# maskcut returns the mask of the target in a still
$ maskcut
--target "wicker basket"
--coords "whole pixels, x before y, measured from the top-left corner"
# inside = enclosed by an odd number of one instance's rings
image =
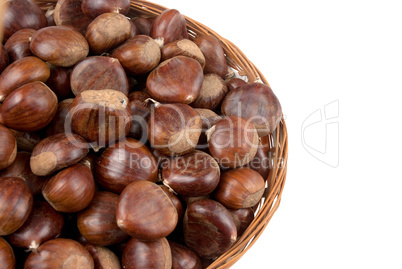
[[[286,126],[284,120],[282,120],[274,133],[269,136],[269,145],[271,152],[271,167],[267,181],[266,190],[260,202],[256,207],[255,219],[244,233],[230,249],[208,266],[209,269],[216,268],[228,268],[238,261],[255,242],[260,236],[268,224],[273,215],[279,206],[286,178],[288,151],[288,139]],[[265,78],[254,64],[245,56],[241,50],[232,43],[219,35],[208,27],[192,19],[185,16],[189,35],[191,39],[195,39],[199,35],[205,34],[214,36],[220,41],[226,55],[228,65],[239,72],[239,74],[247,76],[248,80],[252,82],[258,80],[269,85]],[[137,0],[138,1],[131,1],[131,11],[139,16],[156,17],[167,8],[150,2]],[[55,0],[34,0],[44,11],[50,7],[54,7],[57,1]]]

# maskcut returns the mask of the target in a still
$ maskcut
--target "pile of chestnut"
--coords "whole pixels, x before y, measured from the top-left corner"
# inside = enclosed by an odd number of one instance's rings
[[[187,268],[203,268],[232,247],[254,219],[255,210],[266,190],[271,158],[269,135],[275,130],[282,117],[281,105],[269,86],[259,82],[249,82],[238,77],[228,65],[220,40],[208,35],[190,36],[184,16],[176,9],[168,9],[156,17],[143,17],[132,11],[128,0],[60,0],[47,10],[42,10],[35,1],[27,0],[6,1],[3,40],[0,44],[0,268]]]

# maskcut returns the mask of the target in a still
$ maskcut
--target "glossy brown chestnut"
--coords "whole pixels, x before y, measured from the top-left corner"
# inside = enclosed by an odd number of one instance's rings
[[[208,74],[209,73],[215,73],[225,79],[228,73],[228,67],[223,49],[219,41],[214,37],[210,35],[201,35],[194,40],[194,43],[199,47],[206,59],[206,64],[204,69],[204,73]]]
[[[178,214],[179,223],[181,223],[182,220],[184,215],[184,209],[183,205],[181,201],[177,196],[178,195],[174,194],[172,189],[167,187],[167,186],[162,185],[161,187],[164,192],[168,195],[176,209]]]
[[[81,7],[84,14],[92,18],[95,18],[104,13],[119,13],[125,15],[130,11],[130,0],[82,0],[82,2]]]
[[[102,155],[97,160],[94,168],[96,181],[107,190],[109,190],[120,194],[126,186],[135,181],[139,181],[144,180],[153,182],[157,182],[158,168],[156,159],[146,145],[135,139],[131,138],[127,138],[123,140],[111,145],[103,151]]]
[[[29,56],[16,61],[11,64],[1,73],[0,78],[0,101],[3,102],[7,96],[11,94],[14,90],[28,83],[36,81],[46,82],[50,75],[50,70],[48,66],[45,62],[38,58],[33,56]]]
[[[33,55],[30,49],[30,39],[32,35],[37,31],[33,29],[21,29],[13,34],[7,41],[4,46],[4,47],[7,51],[11,62],[13,62],[24,57],[32,56]]]
[[[119,46],[113,50],[111,56],[117,58],[121,64],[127,72],[133,75],[142,75],[147,73],[151,71],[159,64],[161,57],[161,52],[158,43],[148,36],[142,35],[138,35],[129,39],[124,43]]]
[[[143,241],[133,238],[128,241],[126,246],[123,252],[122,259],[122,265],[124,269],[145,268],[172,269],[172,256],[169,244],[166,238],[163,238],[151,241]]]
[[[59,101],[62,101],[69,98],[73,98],[74,96],[71,89],[70,82],[70,77],[72,69],[70,68],[63,67],[57,66],[52,66],[50,70],[50,76],[46,82],[46,83],[52,91],[54,91],[57,96]]]
[[[67,134],[63,133],[47,137],[37,144],[34,149],[31,156],[30,163],[31,169],[34,174],[41,176],[46,176],[64,168],[72,165],[84,158],[89,153],[89,147],[84,138],[76,134]]]
[[[216,123],[211,129],[207,131],[207,135],[209,138],[209,150],[212,156],[217,159],[222,168],[235,168],[248,164],[255,156],[257,151],[259,140],[258,134],[252,123],[243,118],[235,116],[229,116],[231,117],[226,117]]]
[[[172,269],[202,269],[202,264],[201,260],[196,253],[191,250],[188,248],[178,243],[171,241],[169,241],[169,245],[171,249],[172,255]]]
[[[14,0],[8,2],[7,12],[5,12],[3,20],[4,24],[4,37],[7,39],[19,30],[28,28],[36,30],[47,26],[47,22],[46,18],[44,14],[37,4],[33,1],[29,0]]]
[[[264,136],[273,132],[281,120],[282,116],[282,109],[279,101],[269,86],[261,83],[255,82],[238,88],[228,93],[222,103],[222,113],[227,116],[240,116],[251,121],[255,126],[260,136]]]
[[[135,24],[139,31],[139,34],[144,35],[150,36],[152,28],[152,21],[148,18],[140,17],[136,17],[132,19],[133,23]]]
[[[246,85],[247,83],[246,81],[240,78],[235,78],[237,77],[225,80],[226,85],[228,89],[228,91],[231,91],[237,89],[239,87]]]
[[[92,19],[84,14],[81,7],[82,3],[82,0],[58,0],[55,7],[54,20],[57,26],[71,26],[81,33],[85,34],[86,29],[92,20]]]
[[[88,26],[85,37],[89,44],[91,51],[97,54],[102,54],[100,53],[106,52],[122,43],[130,37],[131,33],[131,25],[127,18],[124,15],[116,13],[103,13],[94,19]]]
[[[13,249],[9,244],[4,238],[0,237],[0,263],[3,269],[15,269],[16,264],[15,257]]]
[[[176,192],[182,195],[195,197],[196,196],[203,196],[213,192],[218,185],[220,177],[220,167],[213,157],[206,153],[201,151],[194,151],[194,152],[175,158],[171,161],[169,165],[165,166],[162,171],[162,176],[163,184],[170,187]]]
[[[121,194],[118,203],[116,217],[118,226],[126,233],[133,237],[144,240],[156,240],[167,236],[175,229],[178,222],[178,212],[168,196],[157,184],[147,181],[138,181],[132,183],[125,188]]]
[[[22,132],[10,129],[14,135],[17,141],[17,147],[19,151],[32,152],[33,149],[36,145],[42,139],[38,132]]]
[[[186,23],[184,16],[176,9],[167,9],[160,14],[154,21],[150,36],[153,38],[158,38],[162,37],[164,39],[164,43],[167,44],[174,41],[188,38]]]
[[[77,225],[80,232],[84,237],[88,243],[100,246],[107,246],[121,243],[128,238],[128,235],[119,228],[116,221],[116,211],[119,195],[111,192],[101,191],[96,193],[90,205],[85,210],[78,213],[77,221]]]
[[[215,74],[205,74],[204,77],[202,87],[200,93],[196,99],[190,105],[195,108],[201,108],[213,110],[219,105],[225,96],[227,94],[228,90],[223,79],[219,75]]]
[[[31,211],[33,203],[33,198],[31,192],[26,184],[23,179],[16,177],[4,177],[0,179],[0,236],[8,235],[14,232],[20,228],[24,223],[28,217]]]
[[[5,126],[19,131],[28,132],[32,132],[37,131],[47,126],[53,118],[57,110],[57,97],[44,83],[36,81],[24,85],[15,90],[4,100],[3,104],[0,108],[0,123],[4,123]]]
[[[197,45],[193,42],[188,39],[182,39],[167,44],[163,47],[161,51],[162,55],[162,61],[175,57],[180,55],[190,57],[196,60],[200,63],[201,67],[204,68],[205,66],[205,58],[203,54]]]
[[[9,129],[4,126],[0,124],[0,141],[2,141],[2,143],[0,147],[0,170],[4,169],[11,165],[14,161],[16,157],[17,151],[17,142],[14,135],[13,134]]]
[[[34,174],[31,170],[30,166],[30,162],[31,154],[27,152],[18,152],[15,159],[13,163],[9,165],[6,169],[0,171],[0,177],[19,177],[23,179],[26,183],[34,196],[40,194],[46,179],[46,177],[41,177]]]
[[[146,86],[149,94],[155,99],[160,102],[189,104],[195,100],[200,93],[203,81],[203,75],[202,68],[198,61],[188,57],[182,56],[177,56],[163,62],[150,73],[147,79]]]
[[[99,90],[110,89],[122,92],[123,94],[128,95],[129,89],[128,79],[124,70],[118,59],[104,56],[91,56],[93,57],[88,57],[77,64],[73,69],[71,73],[71,89],[74,94],[77,95],[83,91],[88,90]]]
[[[27,249],[31,251],[36,251],[39,246],[43,243],[49,240],[54,238],[60,234],[62,230],[64,222],[63,216],[58,212],[53,209],[47,202],[38,200],[34,202],[32,210],[28,218],[22,226],[15,232],[7,236],[8,241],[15,247],[23,248]]]
[[[237,239],[237,229],[232,217],[228,210],[222,205],[220,203],[210,199],[201,199],[188,205],[184,218],[183,225],[185,241],[188,247],[197,253],[200,257],[210,259],[215,258],[228,250]]]
[[[88,55],[89,51],[88,43],[84,36],[70,27],[62,26],[49,26],[35,32],[31,39],[30,48],[33,53],[34,54],[43,60],[53,65],[65,67],[69,67],[74,65]]]
[[[128,136],[138,139],[144,143],[147,138],[147,122],[150,116],[151,112],[149,102],[145,101],[151,97],[145,92],[139,91],[135,91],[130,93],[128,97],[129,98],[132,120],[132,125]]]
[[[185,104],[170,104],[162,105],[157,103],[151,114],[148,124],[148,138],[153,148],[165,155],[181,155],[192,152],[197,145],[201,133],[202,123],[201,117],[199,115],[193,108]]]
[[[24,265],[24,269],[51,268],[76,269],[78,268],[83,269],[94,269],[94,262],[92,257],[90,253],[81,244],[74,240],[62,238],[57,238],[48,241],[42,244],[37,250],[37,252],[32,252],[28,257]]]
[[[71,128],[65,126],[69,121],[69,116],[71,116],[70,111],[71,113],[71,105],[74,100],[73,98],[69,98],[62,101],[58,103],[58,105],[56,113],[49,125],[46,128],[46,136],[52,136],[58,134],[67,133],[71,133]]]
[[[231,214],[235,223],[236,224],[238,237],[240,237],[245,231],[254,219],[254,211],[250,208],[244,208],[240,209],[228,209]]]
[[[94,260],[95,268],[96,269],[121,269],[121,266],[120,261],[116,254],[108,248],[94,245],[86,244],[85,246],[86,250],[90,253]]]
[[[127,96],[121,92],[113,90],[87,90],[77,95],[72,104],[71,117],[71,124],[73,131],[86,139],[96,151],[112,143],[125,137],[128,133],[131,127],[131,113]]]
[[[95,183],[90,168],[83,164],[79,163],[69,167],[59,172],[44,184],[42,191],[43,196],[56,211],[70,213],[81,211],[89,205],[93,198],[95,191]]]

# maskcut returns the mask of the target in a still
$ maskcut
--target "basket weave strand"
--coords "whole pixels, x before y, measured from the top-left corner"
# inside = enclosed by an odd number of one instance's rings
[[[279,206],[284,188],[287,173],[288,143],[287,128],[284,120],[282,120],[275,131],[269,135],[269,147],[272,154],[270,162],[271,167],[267,180],[265,192],[261,200],[256,207],[255,216],[254,220],[243,234],[230,249],[215,260],[207,267],[208,269],[217,268],[229,268],[239,260],[255,243],[267,226]],[[184,15],[186,22],[189,36],[192,40],[201,35],[209,35],[213,36],[219,40],[225,53],[228,65],[239,72],[239,74],[247,76],[249,82],[260,81],[268,85],[269,84],[265,77],[237,46],[228,40],[222,37],[214,31],[206,26]],[[131,8],[130,15],[134,16],[155,17],[167,9],[167,8],[151,2],[138,0],[130,2]],[[34,0],[44,11],[56,5],[57,0]]]

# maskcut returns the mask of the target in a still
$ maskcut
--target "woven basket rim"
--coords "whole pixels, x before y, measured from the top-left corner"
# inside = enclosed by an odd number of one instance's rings
[[[267,180],[266,189],[262,199],[255,208],[255,217],[253,221],[247,229],[231,248],[211,263],[207,268],[229,268],[239,260],[255,243],[267,226],[280,204],[287,173],[288,147],[288,141],[287,128],[283,116],[277,128],[269,137],[269,146],[273,157],[271,161],[272,168],[270,170]],[[224,38],[208,27],[199,22],[188,17],[183,14],[186,20],[189,36],[191,40],[200,35],[211,35],[219,40],[223,48],[229,66],[248,78],[250,82],[258,81],[270,86],[267,80],[260,71],[235,44]],[[168,8],[152,2],[140,0],[130,0],[131,10],[139,16],[155,17]],[[57,0],[32,0],[37,3],[44,11],[56,5]]]

